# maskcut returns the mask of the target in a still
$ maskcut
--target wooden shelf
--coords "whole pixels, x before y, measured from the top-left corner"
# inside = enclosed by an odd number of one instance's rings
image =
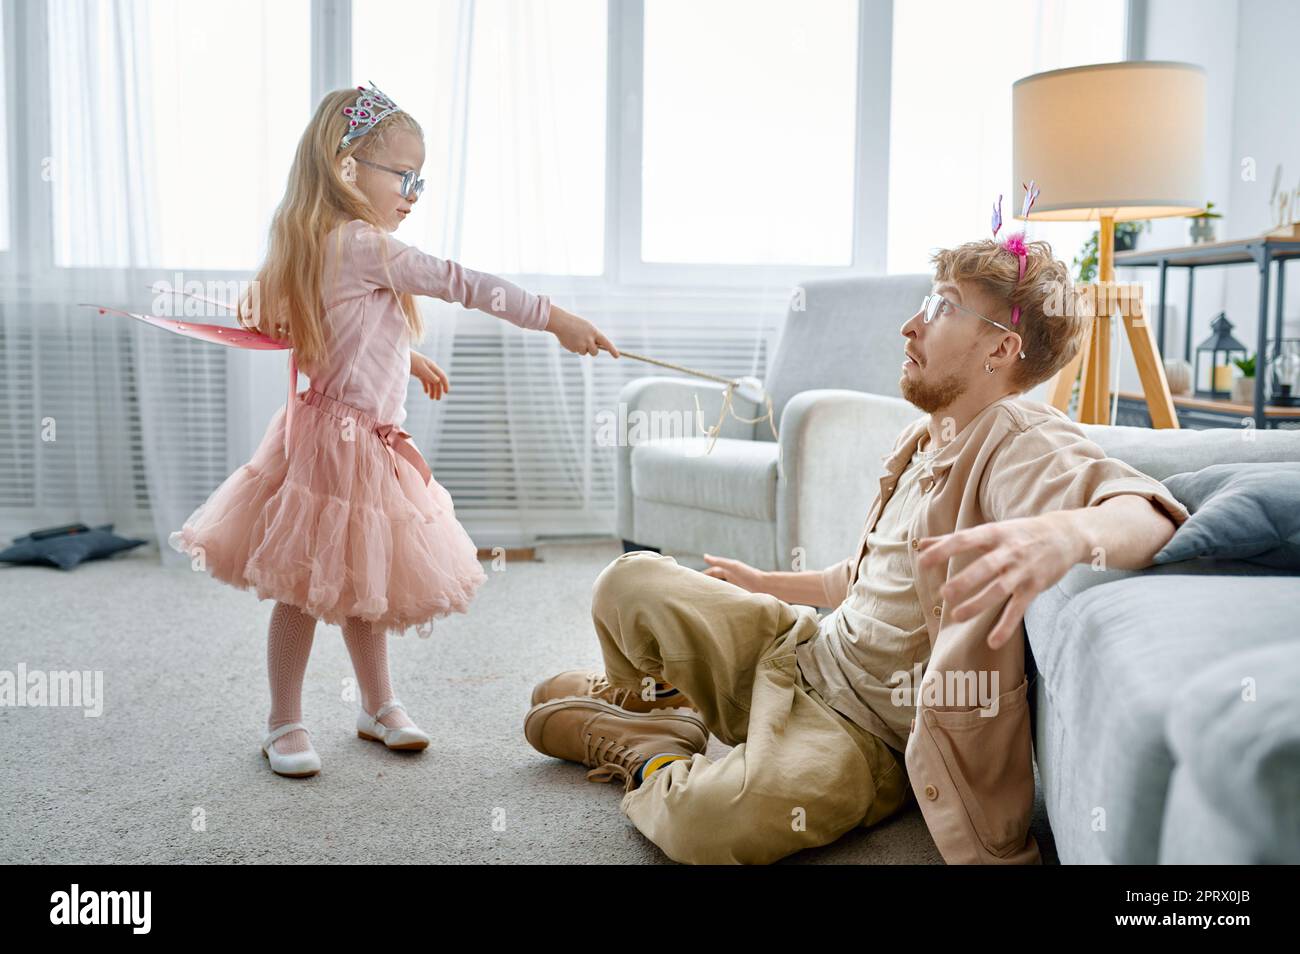
[[[1156,266],[1165,263],[1176,266],[1197,266],[1251,263],[1255,261],[1255,249],[1266,245],[1272,258],[1278,260],[1300,257],[1300,241],[1261,235],[1254,237],[1156,249],[1143,249],[1114,253],[1114,267]]]
[[[1175,395],[1171,398],[1176,407],[1247,417],[1254,415],[1253,405],[1199,398],[1189,395]],[[1266,418],[1279,418],[1283,419],[1300,418],[1300,406],[1287,407],[1281,406],[1265,405],[1264,412]],[[1139,392],[1119,391],[1118,396],[1122,399],[1146,403],[1146,398]]]

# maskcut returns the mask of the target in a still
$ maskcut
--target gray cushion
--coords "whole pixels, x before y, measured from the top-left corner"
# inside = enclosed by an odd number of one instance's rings
[[[1233,568],[1210,560],[1165,565],[1138,573],[1077,567],[1031,604],[1025,623],[1039,673],[1040,701],[1052,710],[1039,724],[1059,726],[1059,734],[1039,738],[1038,760],[1044,778],[1049,814],[1062,861],[1156,862],[1166,791],[1174,760],[1166,738],[1165,721],[1169,706],[1191,677],[1223,657],[1227,640],[1237,650],[1288,640],[1297,606],[1295,577],[1278,574],[1243,575],[1254,568],[1239,563]],[[1249,625],[1242,625],[1243,613],[1249,613]],[[1104,830],[1093,829],[1104,817]]]
[[[1085,434],[1099,445],[1108,455],[1122,460],[1146,474],[1160,480],[1176,474],[1197,470],[1214,464],[1282,461],[1300,461],[1300,431],[1221,428],[1199,430],[1183,429],[1156,429],[1137,427],[1094,425],[1081,425]]]
[[[1166,478],[1164,483],[1193,514],[1154,559],[1157,564],[1208,556],[1247,560],[1269,566],[1300,570],[1300,463],[1220,464]]]
[[[650,440],[635,446],[631,456],[631,475],[633,495],[639,499],[679,505],[752,519],[775,521],[776,514],[777,445],[769,442],[719,438],[707,454],[708,438]]]
[[[1189,771],[1188,784],[1194,784],[1207,805],[1241,835],[1242,851],[1256,863],[1300,863],[1300,693],[1300,636],[1292,629],[1278,642],[1245,652],[1230,652],[1227,658],[1208,666],[1184,686],[1173,701],[1167,719],[1168,737],[1176,760]],[[1293,596],[1300,595],[1300,580],[1290,589]]]

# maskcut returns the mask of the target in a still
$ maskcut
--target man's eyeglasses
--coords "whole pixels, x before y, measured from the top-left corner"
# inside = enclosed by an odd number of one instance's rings
[[[402,198],[411,199],[417,197],[421,194],[424,187],[424,179],[417,179],[417,173],[413,170],[402,171],[378,164],[359,157],[355,157],[358,162],[377,169],[395,174],[402,178],[401,191]]]
[[[1013,329],[1002,323],[989,318],[951,301],[938,294],[930,294],[923,298],[922,306],[923,322],[929,324],[942,314],[948,313],[948,309],[957,309],[966,312],[1009,332],[1015,333]],[[1025,358],[1025,353],[1021,350],[1020,359]]]

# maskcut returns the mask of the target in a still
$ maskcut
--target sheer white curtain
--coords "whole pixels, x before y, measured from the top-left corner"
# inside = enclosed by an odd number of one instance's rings
[[[124,301],[151,280],[145,269],[156,253],[156,202],[147,142],[153,130],[148,100],[142,93],[151,83],[149,67],[139,56],[146,28],[138,5],[128,2],[82,3],[52,0],[47,4],[16,5],[11,11],[5,52],[20,50],[18,88],[9,90],[7,137],[19,161],[10,165],[11,229],[0,284],[0,425],[8,452],[0,463],[0,518],[7,538],[45,526],[81,521],[93,526],[112,522],[120,533],[147,533],[152,491],[146,463],[156,443],[141,419],[141,400],[170,364],[168,343],[77,305],[83,301]],[[57,267],[70,261],[86,267]]]
[[[421,124],[426,152],[424,169],[425,189],[396,238],[441,258],[456,258],[462,240],[472,36],[474,23],[474,0],[439,0],[429,3],[412,0],[359,0],[353,3],[352,44],[353,85],[375,84]],[[412,348],[430,357],[447,372],[456,388],[455,344],[459,307],[433,299],[417,298],[425,325],[425,337]],[[451,397],[431,401],[417,385],[408,389],[406,427],[427,458],[432,458]],[[394,35],[394,23],[408,24],[411,28]]]
[[[157,291],[182,287],[230,300],[235,281],[251,278],[294,143],[309,112],[308,0],[237,0],[222,7],[151,0],[36,0],[11,7],[5,56],[12,56],[19,84],[8,95],[7,130],[13,146],[10,248],[0,256],[0,350],[4,372],[0,395],[0,426],[13,453],[0,460],[0,520],[9,536],[61,522],[113,523],[118,532],[154,538],[165,560],[185,560],[165,545],[165,537],[252,450],[285,392],[285,356],[239,352],[169,334],[130,319],[79,307],[83,301],[228,325],[228,313]]]
[[[592,285],[603,269],[603,233],[606,5],[604,0],[571,0],[542,4],[503,0],[353,0],[352,66],[359,83],[372,79],[423,125],[426,146],[425,193],[397,237],[441,257],[506,277],[602,324],[608,313],[606,296]],[[595,447],[597,360],[568,354],[551,335],[524,331],[496,318],[431,301],[422,301],[429,333],[417,349],[437,360],[452,379],[449,397],[431,403],[417,387],[409,393],[407,427],[432,463],[435,477],[451,491],[460,517],[480,546],[529,542],[541,533],[605,529],[612,521],[611,506],[593,498],[593,484],[613,480],[608,453]],[[404,21],[419,27],[394,37],[389,25]],[[604,403],[618,387],[611,376]]]
[[[249,458],[285,395],[286,356],[221,348],[76,306],[88,301],[229,324],[229,314],[154,291],[159,283],[230,301],[234,283],[251,279],[300,134],[315,105],[310,96],[312,16],[311,0],[245,0],[180,4],[165,0],[32,0],[5,7],[18,36],[5,38],[17,85],[7,91],[6,132],[19,141],[6,168],[20,203],[6,211],[11,247],[0,250],[0,441],[13,450],[0,459],[0,523],[12,533],[73,521],[115,523],[121,532],[153,537],[165,561],[183,561],[165,539],[221,480]],[[621,345],[723,374],[762,373],[775,315],[766,312],[771,289],[616,289],[606,229],[606,0],[351,0],[351,85],[375,82],[421,122],[426,142],[425,192],[396,238],[472,268],[503,275],[596,322]],[[479,545],[523,543],[543,534],[611,531],[613,520],[613,449],[596,444],[597,412],[616,411],[621,384],[659,369],[566,353],[550,335],[527,332],[492,317],[424,298],[427,335],[417,346],[451,374],[452,392],[436,403],[411,385],[406,422]]]
[[[465,252],[480,255],[505,274],[531,273],[556,303],[587,316],[615,337],[604,296],[590,291],[578,301],[579,275],[599,262],[600,212],[601,167],[583,169],[593,155],[604,157],[604,57],[592,55],[605,41],[605,4],[599,0],[572,0],[565,6],[516,2],[507,4],[479,1],[480,30],[473,48],[475,75],[484,108],[490,103],[495,122],[475,128],[471,154],[482,163],[476,187],[487,220],[476,222],[472,243]],[[501,373],[509,448],[508,486],[513,488],[510,505],[516,515],[512,537],[527,543],[569,519],[574,527],[592,499],[597,469],[609,465],[608,454],[595,446],[593,424],[598,409],[597,366],[611,363],[610,356],[578,357],[564,350],[553,335],[503,332],[501,342]],[[599,504],[586,514],[599,517]]]

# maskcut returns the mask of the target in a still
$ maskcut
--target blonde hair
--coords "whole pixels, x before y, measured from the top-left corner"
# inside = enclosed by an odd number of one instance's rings
[[[1021,337],[1025,359],[1016,361],[1011,368],[1011,382],[1024,391],[1048,379],[1069,362],[1077,352],[1088,326],[1088,320],[1078,302],[1077,291],[1065,264],[1054,258],[1050,244],[1044,241],[1025,242],[1026,264],[1023,279],[1019,274],[1019,258],[993,239],[983,239],[933,253],[932,261],[936,269],[935,281],[965,281],[975,284],[1005,304],[1009,315],[996,318],[1010,327],[1009,314],[1013,306],[1020,306],[1020,319],[1014,329]]]
[[[323,322],[324,256],[326,238],[336,226],[358,218],[382,229],[381,217],[358,189],[343,180],[339,167],[341,159],[354,155],[366,158],[380,153],[392,130],[402,129],[422,137],[422,129],[408,113],[400,111],[383,118],[372,130],[338,151],[338,144],[349,128],[349,120],[341,110],[355,101],[359,91],[352,87],[329,92],[321,101],[299,141],[289,175],[285,194],[271,221],[266,257],[255,278],[256,300],[250,291],[239,303],[239,323],[280,340],[291,341],[300,367],[308,368],[327,357],[326,329]],[[411,293],[397,295],[414,341],[423,337],[423,322]]]

